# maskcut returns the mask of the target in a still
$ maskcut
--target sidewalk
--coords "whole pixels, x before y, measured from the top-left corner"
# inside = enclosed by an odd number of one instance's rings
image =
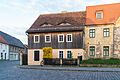
[[[74,66],[70,67],[72,66],[68,67],[69,66],[65,67],[61,66],[62,67],[58,66],[37,66],[33,65],[35,66],[25,65],[27,66],[18,66],[19,68],[24,69],[31,69],[44,70],[52,70],[65,71],[83,71],[96,72],[120,72],[120,68],[103,68],[89,67],[76,67],[78,66],[72,67]]]

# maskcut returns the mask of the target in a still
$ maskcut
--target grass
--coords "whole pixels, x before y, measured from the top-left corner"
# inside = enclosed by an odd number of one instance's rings
[[[95,59],[91,58],[93,59],[84,60],[83,59],[82,64],[101,64],[114,65],[120,65],[120,59],[110,58],[112,59]]]

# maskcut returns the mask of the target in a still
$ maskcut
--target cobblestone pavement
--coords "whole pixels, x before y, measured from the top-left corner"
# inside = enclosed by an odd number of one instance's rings
[[[87,71],[89,72],[85,71],[86,72],[82,71],[62,71],[48,70],[44,70],[28,69],[21,69],[15,66],[19,64],[18,63],[17,61],[0,61],[0,80],[120,80],[120,72],[91,72]]]

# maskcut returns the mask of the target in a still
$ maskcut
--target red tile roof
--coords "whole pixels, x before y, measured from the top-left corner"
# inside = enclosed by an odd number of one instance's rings
[[[111,4],[107,4],[101,5],[91,6],[87,6],[86,11],[86,23],[87,25],[96,24],[106,24],[115,23],[116,21],[120,16],[120,3],[115,3]],[[96,11],[103,11],[103,19],[96,19]]]
[[[0,43],[8,44],[7,43],[7,42],[0,34]]]

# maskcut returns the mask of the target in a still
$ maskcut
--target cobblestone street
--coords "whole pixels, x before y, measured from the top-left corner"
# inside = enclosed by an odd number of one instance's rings
[[[16,61],[0,61],[0,80],[120,80],[120,72],[94,72],[84,71],[86,72],[82,71],[62,71],[50,70],[46,70],[30,69],[21,69],[17,67],[20,64]]]

